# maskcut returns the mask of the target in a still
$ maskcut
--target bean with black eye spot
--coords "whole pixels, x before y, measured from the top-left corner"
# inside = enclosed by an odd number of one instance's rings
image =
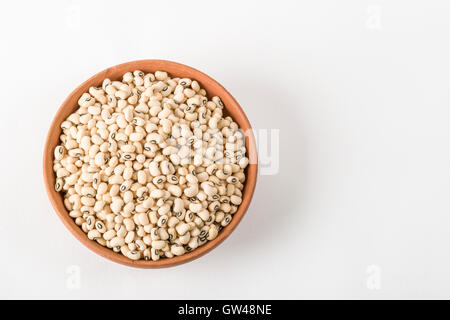
[[[93,226],[93,224],[95,220],[96,219],[92,216],[90,216],[86,218],[86,222],[89,227],[92,226]]]
[[[130,251],[125,255],[129,258],[133,260],[139,260],[141,256],[140,252],[138,251]]]
[[[232,176],[228,177],[226,181],[229,183],[231,183],[235,184],[239,181],[238,180],[236,177]]]
[[[227,214],[223,220],[222,219],[221,225],[224,227],[228,225],[231,221],[232,220],[232,216],[228,214]]]
[[[97,221],[95,225],[96,229],[101,233],[104,233],[106,230],[106,228],[104,224],[102,223],[104,222],[98,221]]]
[[[62,178],[58,178],[56,181],[55,186],[55,190],[56,192],[60,192],[62,189],[64,183]]]
[[[161,227],[165,226],[166,222],[167,224],[168,217],[165,215],[164,215],[160,217],[157,223],[158,226]]]
[[[221,197],[217,194],[214,194],[212,197],[213,200],[217,200]]]

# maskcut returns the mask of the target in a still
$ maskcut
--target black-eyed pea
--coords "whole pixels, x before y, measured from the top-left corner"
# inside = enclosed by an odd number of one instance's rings
[[[54,151],[54,157],[56,161],[62,160],[65,154],[65,150],[64,146],[60,145],[56,147]]]
[[[99,233],[103,233],[106,232],[106,227],[102,221],[97,220],[95,223],[95,227],[96,229]]]
[[[157,222],[158,227],[162,228],[163,227],[167,224],[168,220],[168,216],[166,215],[161,215]]]
[[[130,244],[129,242],[128,247],[130,251],[134,251],[137,250],[137,247],[135,243],[133,242],[131,243]]]
[[[112,185],[110,189],[109,194],[112,197],[117,197],[120,191],[120,186],[117,184],[113,184],[115,185]]]
[[[189,206],[189,210],[195,213],[199,213],[202,209],[202,205],[199,203],[190,203]]]
[[[206,222],[205,220],[205,225],[210,225],[214,223],[215,221],[215,214],[211,214],[208,218]]]
[[[189,223],[190,222],[192,222],[194,220],[195,216],[192,212],[188,210],[188,212],[187,210],[185,216],[184,220]]]
[[[194,222],[197,227],[203,227],[205,223],[201,218],[197,216],[198,217],[195,217],[193,222]]]
[[[96,194],[98,195],[102,195],[106,193],[108,188],[108,185],[104,182],[100,182],[102,183],[98,184],[97,190]]]
[[[169,235],[168,241],[171,242],[175,241],[177,238],[177,234],[175,228],[172,227],[167,229],[167,232]]]
[[[242,202],[242,198],[239,196],[235,195],[231,195],[230,200],[231,203],[235,205],[240,205]]]
[[[124,225],[120,225],[117,231],[117,236],[123,238],[125,237],[127,233],[127,229],[126,228]]]
[[[64,202],[63,200],[65,208],[70,211],[73,209],[73,205],[72,204],[69,200],[70,199],[65,198],[67,199],[64,199]]]
[[[149,209],[153,207],[155,202],[154,203],[154,199],[149,197],[150,198],[147,198],[143,201],[142,206],[143,204],[144,208]]]
[[[183,193],[188,197],[191,198],[196,196],[198,192],[198,185],[196,184],[192,184],[190,185],[184,189]]]
[[[240,182],[239,181],[236,185],[236,186],[239,190],[243,190],[244,185]]]
[[[60,192],[62,189],[64,184],[64,180],[61,178],[57,178],[56,181],[55,186],[54,188],[56,192]]]
[[[125,243],[128,244],[132,243],[135,239],[136,235],[134,231],[128,231],[124,239]]]
[[[150,223],[147,213],[143,212],[144,213],[139,213],[138,216],[138,220],[141,225],[146,226],[144,225],[149,225]]]
[[[142,154],[138,154],[136,157],[136,161],[137,161],[134,166],[135,170],[139,170],[143,167],[143,163],[144,164],[146,160],[146,156]],[[142,151],[137,151],[140,152],[144,152]]]
[[[159,218],[157,213],[156,211],[152,211],[147,215],[149,215],[150,223],[154,225],[157,224]]]
[[[217,190],[219,195],[222,196],[224,196],[226,194],[227,190],[226,186],[224,185],[226,184],[222,184],[219,186],[217,186]]]
[[[117,236],[115,237],[113,237],[110,241],[110,245],[113,247],[120,247],[124,245],[125,245],[125,239],[123,237]]]
[[[231,222],[232,218],[233,217],[229,214],[226,214],[224,218],[221,223],[221,226],[225,227],[226,226]]]
[[[74,218],[74,219],[82,216],[82,212],[79,210],[73,210],[69,212],[70,217]]]
[[[183,246],[177,245],[172,245],[170,251],[173,255],[180,256],[182,255],[186,252]],[[166,251],[166,256],[168,256],[167,253]]]
[[[163,71],[156,71],[154,74],[155,79],[161,81],[167,80],[168,76],[167,72]]]
[[[109,230],[103,233],[103,238],[108,241],[112,240],[116,235],[116,231],[114,230]]]
[[[143,240],[143,241],[147,246],[151,246],[152,240],[151,236],[147,234],[147,235],[144,236],[142,240]]]
[[[147,249],[144,250],[142,254],[144,259],[144,260],[149,261],[147,260],[151,260],[151,250],[147,248]]]
[[[224,212],[219,210],[219,212],[218,210],[215,214],[215,222],[219,223],[224,219],[225,215],[225,213]]]
[[[160,259],[160,251],[158,249],[152,248],[151,249],[151,259],[154,261],[156,261]]]
[[[133,220],[129,218],[125,218],[123,221],[123,223],[127,231],[130,231],[128,232],[135,230],[135,224]]]
[[[167,186],[167,190],[174,196],[176,197],[180,197],[182,194],[182,189],[177,185],[173,185],[171,184]]]
[[[127,255],[130,251],[127,244],[124,244],[126,245],[122,245],[120,248],[120,252],[124,255],[127,256]]]
[[[190,251],[191,251],[195,249],[199,246],[198,241],[198,237],[196,236],[191,238],[188,244],[188,248],[190,248],[189,252]]]
[[[118,198],[114,199],[110,205],[111,210],[115,213],[118,214],[122,208],[124,204],[124,201],[121,199],[116,199]]]
[[[180,236],[184,235],[185,233],[189,231],[189,225],[186,223],[180,222],[175,228],[177,232]]]
[[[61,167],[57,170],[56,175],[58,178],[62,178],[66,177],[70,175],[70,172],[66,169]]]
[[[87,226],[87,224],[88,223],[84,222],[81,224],[81,228],[83,232],[88,233],[90,231]]]
[[[220,209],[220,205],[221,205],[219,201],[216,201],[218,200],[212,202],[208,205],[208,209],[212,212],[214,212]]]
[[[203,221],[207,221],[210,215],[209,211],[205,209],[202,210],[197,213],[197,214]]]
[[[102,237],[101,236],[101,235],[99,231],[95,229],[91,230],[90,230],[87,235],[90,240],[95,240]]]
[[[177,217],[173,216],[171,217],[169,217],[167,224],[168,227],[171,228],[175,227],[179,222],[180,221]]]
[[[220,204],[220,210],[226,213],[229,213],[231,209],[231,205],[228,203],[224,203]]]
[[[88,229],[91,230],[95,227],[95,217],[91,215],[90,215],[86,217],[85,216],[86,224]]]
[[[200,191],[196,196],[198,200],[203,202],[204,201],[208,198],[208,197],[204,191]]]
[[[143,250],[147,249],[147,245],[143,242],[144,241],[139,239],[135,241],[136,248],[140,251],[145,251]]]
[[[219,231],[217,227],[213,224],[212,224],[209,229],[207,238],[209,241],[214,240],[217,236]]]
[[[205,237],[198,237],[197,242],[199,247],[203,245],[208,241],[207,239],[207,235],[203,236]]]
[[[154,185],[159,186],[157,187],[163,186],[163,185],[166,180],[166,176],[162,175],[154,177],[152,181]]]
[[[127,257],[132,260],[139,260],[141,258],[141,254],[140,252],[135,250],[136,251],[128,251],[126,254]]]
[[[164,240],[154,240],[151,245],[153,249],[160,250],[162,250],[167,244],[168,243]]]
[[[186,211],[183,207],[183,210],[179,211],[181,212],[177,212],[176,211],[175,216],[181,221],[185,219]]]

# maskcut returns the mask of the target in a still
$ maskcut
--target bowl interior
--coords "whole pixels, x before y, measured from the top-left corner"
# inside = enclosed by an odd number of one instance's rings
[[[249,205],[256,185],[257,169],[257,158],[255,141],[249,121],[241,108],[234,98],[217,82],[200,71],[178,63],[162,60],[141,60],[121,64],[107,69],[95,75],[76,88],[65,100],[57,112],[50,126],[44,150],[43,168],[44,172],[44,180],[49,198],[55,210],[65,225],[74,236],[90,249],[102,256],[115,262],[134,267],[153,268],[172,266],[187,262],[199,257],[212,249],[222,242],[231,233],[241,220]],[[121,254],[88,239],[86,234],[75,223],[64,206],[62,194],[54,191],[55,177],[53,170],[53,150],[59,142],[61,131],[60,124],[72,113],[78,108],[77,102],[80,96],[92,86],[100,86],[105,78],[113,80],[120,80],[125,72],[139,70],[147,73],[162,70],[168,72],[171,77],[187,77],[198,81],[201,87],[206,90],[209,98],[218,95],[224,103],[225,109],[224,114],[230,115],[246,134],[246,147],[250,163],[246,169],[246,181],[244,185],[242,202],[229,225],[221,230],[217,238],[190,252],[183,255],[168,259],[161,259],[157,261],[131,260]]]

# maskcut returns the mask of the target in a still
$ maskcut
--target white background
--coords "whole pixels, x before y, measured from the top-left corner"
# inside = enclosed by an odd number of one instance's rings
[[[0,298],[145,298],[149,299],[258,298],[450,298],[450,90],[449,1],[333,1],[231,1],[85,1],[12,1],[2,4],[0,12],[0,135],[1,139],[0,228]],[[226,87],[241,104],[255,129],[280,129],[279,170],[276,175],[260,176],[252,205],[238,228],[222,245],[201,259],[173,268],[157,270],[139,270],[114,264],[89,251],[66,230],[52,209],[45,193],[41,167],[44,141],[52,118],[65,97],[81,82],[107,67],[127,61],[146,58],[168,59],[192,66],[210,75]],[[79,288],[73,286],[73,277],[80,274]]]

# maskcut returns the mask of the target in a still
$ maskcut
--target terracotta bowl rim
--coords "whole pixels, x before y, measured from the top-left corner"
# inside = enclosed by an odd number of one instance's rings
[[[59,108],[52,121],[45,141],[43,161],[43,173],[46,190],[51,203],[58,216],[70,232],[85,246],[97,254],[116,263],[128,266],[142,268],[158,268],[174,266],[194,260],[209,252],[221,243],[234,231],[249,207],[255,189],[257,177],[257,158],[255,138],[252,132],[252,128],[244,112],[236,100],[225,88],[212,78],[200,71],[186,65],[166,60],[146,59],[126,62],[106,69],[97,73],[81,84],[70,93]],[[55,130],[60,132],[61,119],[69,107],[72,112],[78,107],[69,101],[76,95],[80,95],[80,89],[86,86],[98,86],[98,79],[102,80],[117,69],[130,71],[139,70],[164,70],[164,66],[181,70],[180,72],[193,74],[192,79],[197,80],[202,86],[207,83],[221,93],[214,92],[223,100],[227,110],[231,108],[239,115],[232,118],[242,127],[247,127],[246,136],[246,146],[251,162],[247,168],[246,179],[243,195],[243,200],[229,225],[220,231],[217,238],[192,251],[181,256],[154,261],[150,260],[140,260],[134,261],[106,247],[102,246],[96,242],[88,239],[87,235],[74,222],[63,205],[61,194],[54,190],[55,176],[53,172],[53,151],[59,139],[53,144],[51,140]],[[183,76],[172,73],[168,71],[170,76]]]

